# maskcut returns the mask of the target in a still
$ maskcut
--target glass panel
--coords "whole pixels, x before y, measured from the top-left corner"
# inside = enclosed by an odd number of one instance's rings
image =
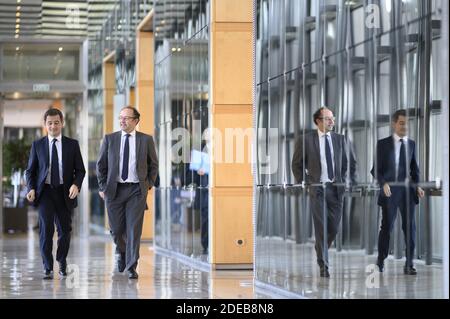
[[[430,8],[435,12],[430,30],[426,33],[428,3],[419,1],[379,1],[377,25],[367,26],[367,19],[374,6],[363,1],[343,1],[327,0],[302,2],[259,0],[257,6],[256,64],[257,84],[256,88],[257,170],[255,197],[256,241],[255,255],[256,280],[308,297],[325,298],[414,298],[442,296],[442,250],[441,215],[442,195],[437,182],[442,174],[442,166],[437,134],[440,123],[440,101],[442,90],[438,82],[440,26],[437,22],[439,1],[430,2]],[[408,152],[414,149],[420,175],[417,181],[413,162],[408,162],[409,185],[403,196],[404,182],[398,182],[397,172],[389,182],[393,192],[410,204],[401,209],[387,207],[379,198],[381,191],[377,172],[379,167],[376,144],[392,140],[394,112],[404,108],[406,133],[415,143],[407,143]],[[414,294],[402,291],[403,266],[412,260],[406,260],[407,249],[414,242],[414,252],[409,255],[420,272],[430,274],[429,278],[421,277],[413,285],[437,288]],[[397,276],[399,281],[377,289],[367,289],[366,280],[377,268],[377,255],[384,255],[388,275]],[[325,138],[320,140],[317,128],[325,125],[323,121],[332,124],[329,161],[333,164],[328,164]],[[324,104],[331,110],[333,115],[323,116],[314,124],[313,115]],[[418,185],[426,191],[416,206],[414,199]],[[320,278],[327,275],[324,267],[320,268],[317,264],[328,264],[331,279],[324,282]],[[332,167],[332,185],[322,184],[329,178],[328,166]],[[395,158],[391,148],[380,156]],[[385,233],[390,233],[390,240],[385,240]],[[265,129],[275,127],[274,133]],[[387,202],[395,203],[395,197]],[[426,267],[431,262],[435,267]]]
[[[17,81],[21,82],[38,80],[42,81],[49,80],[54,81],[58,80],[71,81],[75,81],[79,80],[80,66],[80,46],[72,44],[3,44],[2,76],[4,81]]]
[[[168,129],[165,137],[160,136],[157,141],[167,156],[160,158],[160,174],[166,177],[160,188],[166,188],[170,195],[166,206],[161,206],[158,215],[171,217],[158,220],[157,237],[171,239],[170,245],[162,240],[158,241],[157,245],[203,261],[208,261],[209,192],[208,171],[204,169],[209,163],[203,162],[198,168],[192,160],[197,158],[208,159],[207,141],[203,134],[209,126],[208,113],[209,88],[208,47],[209,3],[204,0],[191,0],[177,3],[158,1],[155,7],[155,35],[156,39],[155,52],[155,83],[157,99],[156,118],[160,125],[165,125]]]

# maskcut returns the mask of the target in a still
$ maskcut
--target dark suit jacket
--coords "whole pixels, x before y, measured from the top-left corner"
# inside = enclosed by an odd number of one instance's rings
[[[381,188],[382,188],[385,183],[396,182],[395,153],[394,138],[391,136],[386,138],[379,140],[376,147],[376,160],[375,167],[372,168],[371,173],[377,180]],[[409,173],[410,180],[414,183],[418,183],[420,174],[415,154],[416,145],[414,141],[408,138],[407,141],[407,161],[410,170]],[[416,187],[410,187],[411,195],[412,200],[417,204],[420,202],[416,191]],[[380,190],[378,201],[378,205],[386,204],[387,198],[384,194],[383,190]]]
[[[107,197],[114,199],[118,184],[117,179],[119,175],[120,157],[120,147],[122,135],[121,131],[105,135],[101,147],[99,157],[97,163],[97,177],[100,191],[104,192]],[[142,193],[146,198],[148,190],[152,188],[156,181],[158,173],[158,158],[156,152],[154,141],[152,136],[136,131],[136,169]]]
[[[292,163],[292,170],[297,183],[301,183],[305,180],[306,183],[320,183],[321,172],[320,149],[318,131],[314,130],[298,138],[296,142]],[[353,149],[350,143],[346,140],[345,136],[331,131],[331,138],[333,147],[335,168],[335,182],[340,183],[345,183],[348,177],[353,185],[356,183],[356,162]],[[347,153],[350,155],[348,159]]]
[[[73,199],[69,199],[69,189],[74,183],[80,190],[86,172],[82,158],[78,141],[64,136],[62,136],[62,161],[64,198],[67,208],[70,210],[77,207],[77,198]],[[48,137],[46,136],[38,140],[34,141],[32,145],[27,169],[25,173],[28,190],[34,189],[36,193],[35,201],[33,202],[33,206],[38,206],[49,170],[49,148]]]

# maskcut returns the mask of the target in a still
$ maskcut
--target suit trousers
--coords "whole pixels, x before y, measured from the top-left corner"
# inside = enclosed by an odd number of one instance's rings
[[[415,220],[415,206],[414,199],[406,195],[410,192],[409,188],[400,187],[391,187],[391,197],[386,199],[382,206],[382,219],[378,242],[378,263],[382,263],[389,253],[389,248],[390,234],[392,231],[396,218],[398,209],[400,210],[402,221],[402,230],[403,230],[406,247],[406,266],[413,266],[413,259],[415,247],[415,235],[416,231]]]
[[[338,187],[327,183],[325,188],[315,186],[310,188],[310,201],[312,213],[315,235],[315,247],[317,258],[317,262],[320,267],[328,267],[328,249],[335,239],[339,229],[339,224],[342,217],[343,197],[339,193]]]
[[[43,263],[46,270],[53,270],[53,256],[52,252],[53,246],[54,225],[56,223],[58,235],[56,259],[59,262],[66,262],[70,244],[72,216],[72,210],[68,209],[65,203],[63,186],[55,188],[47,184],[45,184],[39,205],[39,234],[41,255],[43,259]]]
[[[146,200],[147,194],[142,194],[139,183],[118,183],[116,195],[113,199],[106,197],[106,204],[108,215],[111,234],[116,245],[116,251],[125,255],[126,265],[125,271],[136,267],[139,257],[140,242],[142,233],[144,214],[146,206]]]

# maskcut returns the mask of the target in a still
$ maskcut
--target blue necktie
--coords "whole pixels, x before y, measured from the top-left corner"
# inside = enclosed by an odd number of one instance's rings
[[[53,143],[52,148],[51,168],[51,184],[53,187],[57,187],[60,185],[59,166],[59,161],[57,149],[56,144],[57,140],[56,138],[51,142]]]
[[[399,157],[398,172],[398,181],[404,181],[406,178],[406,152],[404,143],[403,139],[399,139],[401,144]]]
[[[333,165],[332,159],[330,146],[328,140],[327,135],[324,135],[325,139],[325,152],[327,165],[328,177],[330,181],[333,181],[334,178]]]
[[[130,134],[126,134],[125,145],[124,143],[123,161],[122,172],[121,176],[123,181],[126,181],[128,177],[129,158],[129,140]]]

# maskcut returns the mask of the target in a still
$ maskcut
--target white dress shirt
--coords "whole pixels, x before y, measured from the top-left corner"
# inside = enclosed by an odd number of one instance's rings
[[[394,140],[395,156],[395,171],[396,177],[398,176],[398,172],[399,162],[400,152],[401,144],[400,139],[403,139],[403,142],[405,146],[405,156],[407,153],[407,141],[408,137],[406,136],[402,138],[395,133],[393,135]]]
[[[126,132],[122,131],[120,151],[120,157],[119,170],[118,183],[138,183],[139,181],[137,174],[136,167],[136,129],[134,131],[130,133],[129,142],[129,153],[128,178],[124,181],[121,176],[122,176],[123,161],[124,149],[126,137]]]
[[[320,150],[321,172],[321,182],[324,183],[328,182],[332,182],[328,177],[328,170],[326,158],[325,147],[325,138],[327,138],[329,143],[331,154],[334,176],[336,175],[335,172],[334,155],[333,146],[330,132],[326,133],[326,134],[319,130],[318,129],[319,141]]]
[[[58,157],[60,184],[63,184],[63,178],[62,157],[62,134],[61,134],[55,138],[57,139],[56,143],[55,141],[57,150]],[[51,175],[52,155],[52,150],[54,137],[52,137],[48,135],[49,153],[49,167],[47,177],[45,183],[47,184],[51,184]]]

